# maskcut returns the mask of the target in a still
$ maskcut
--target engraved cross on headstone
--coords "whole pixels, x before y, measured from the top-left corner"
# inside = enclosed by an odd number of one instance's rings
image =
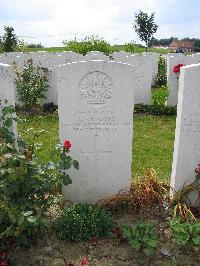
[[[94,150],[92,151],[82,151],[81,149],[81,153],[84,154],[94,154],[94,160],[95,176],[97,182],[99,179],[98,172],[99,174],[99,155],[103,153],[112,153],[112,149],[108,147],[110,146],[109,145],[107,142],[106,144],[108,144],[108,145],[105,145],[105,143],[101,143],[104,145],[103,146],[102,149],[99,145],[98,136],[99,138],[98,129],[96,129],[94,135]]]

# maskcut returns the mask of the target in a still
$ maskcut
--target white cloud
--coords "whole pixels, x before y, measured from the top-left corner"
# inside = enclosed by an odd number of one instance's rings
[[[174,36],[181,36],[186,32],[184,36],[191,35],[191,29],[193,30],[193,34],[197,34],[197,28],[184,24],[184,28],[182,27],[180,14],[178,14],[179,24],[171,23],[170,13],[167,7],[172,8],[175,2],[171,0],[162,1],[154,0],[106,0],[97,1],[93,0],[9,0],[9,5],[2,4],[0,14],[4,14],[0,25],[12,25],[18,35],[38,37],[34,39],[28,38],[24,38],[28,43],[32,42],[36,43],[41,42],[46,46],[58,45],[62,45],[62,40],[76,36],[79,37],[84,37],[88,35],[97,34],[103,37],[112,43],[123,43],[132,40],[139,41],[132,27],[132,22],[134,18],[134,13],[139,11],[140,9],[146,12],[155,12],[156,21],[160,26],[156,35],[158,38]],[[15,13],[10,20],[10,15],[15,9]],[[3,26],[0,30],[0,36],[3,32]]]

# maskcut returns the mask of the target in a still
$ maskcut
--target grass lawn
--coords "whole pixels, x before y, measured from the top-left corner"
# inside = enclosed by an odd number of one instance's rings
[[[133,177],[143,175],[150,167],[155,169],[160,180],[169,180],[171,171],[174,138],[175,132],[175,117],[162,117],[146,115],[135,115],[134,118],[133,152],[132,175]],[[24,139],[30,143],[31,143],[34,131],[45,130],[38,138],[38,142],[42,144],[37,151],[38,156],[43,162],[47,162],[51,157],[51,152],[53,152],[54,146],[59,142],[58,129],[58,117],[55,115],[35,116],[27,115],[20,115],[21,121],[18,125],[19,132]],[[32,129],[27,131],[30,127]]]
[[[141,116],[137,115],[134,120],[133,148],[132,176],[140,176],[144,174],[149,168],[154,168],[156,171],[159,178],[160,179],[168,181],[170,180],[172,161],[174,140],[175,134],[175,125],[176,121],[175,117],[171,117],[167,116],[163,117],[156,116],[146,115]]]

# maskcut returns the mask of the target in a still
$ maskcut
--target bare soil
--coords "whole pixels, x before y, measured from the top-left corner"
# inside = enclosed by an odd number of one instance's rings
[[[123,224],[130,224],[135,222],[147,220],[156,224],[159,237],[159,245],[155,254],[151,257],[147,257],[143,254],[132,249],[119,235],[115,235],[112,239],[93,239],[90,241],[79,243],[71,242],[67,242],[58,238],[54,233],[47,233],[40,237],[36,244],[29,249],[24,249],[17,247],[13,248],[7,253],[12,263],[9,265],[23,266],[32,265],[45,266],[77,266],[81,265],[81,259],[86,256],[89,260],[89,265],[94,266],[112,266],[135,265],[188,265],[200,265],[200,250],[192,251],[187,251],[178,247],[172,240],[169,228],[169,221],[168,212],[164,213],[160,213],[157,209],[157,214],[149,215],[148,213],[141,215],[134,215],[129,211],[122,211],[114,214],[114,219],[116,224],[116,228],[119,228]]]

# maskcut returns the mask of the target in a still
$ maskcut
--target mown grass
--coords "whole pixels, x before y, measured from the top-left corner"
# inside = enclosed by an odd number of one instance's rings
[[[59,137],[58,116],[56,115],[46,115],[42,116],[36,115],[38,116],[30,115],[19,115],[20,121],[18,124],[18,130],[20,135],[28,144],[32,144],[33,140],[34,132],[44,130],[46,131],[40,133],[38,137],[36,138],[36,142],[39,144],[36,153],[39,158],[42,162],[49,162],[47,161],[51,159],[51,154],[54,150],[55,145],[59,143]]]
[[[175,117],[168,116],[164,117],[153,116],[149,115],[138,115],[134,117],[134,124],[133,145],[132,176],[139,176],[144,174],[150,167],[155,169],[160,180],[170,181],[172,161],[174,140],[175,134]]]
[[[169,181],[171,170],[175,129],[175,117],[162,117],[146,115],[134,115],[134,124],[133,147],[132,177],[143,175],[149,168],[154,168],[156,171],[159,179]],[[20,133],[23,138],[31,144],[33,137],[33,131],[46,130],[38,137],[37,141],[42,144],[41,148],[37,150],[37,154],[42,162],[47,162],[50,158],[55,145],[59,142],[58,129],[58,119],[57,115],[34,116],[28,115],[20,115],[21,122],[18,127]],[[32,130],[26,130],[32,127]]]
[[[39,48],[33,48],[27,47],[25,48],[26,52],[36,52],[40,51],[53,52],[61,52],[65,51],[65,47],[51,47],[43,48],[45,47]]]

